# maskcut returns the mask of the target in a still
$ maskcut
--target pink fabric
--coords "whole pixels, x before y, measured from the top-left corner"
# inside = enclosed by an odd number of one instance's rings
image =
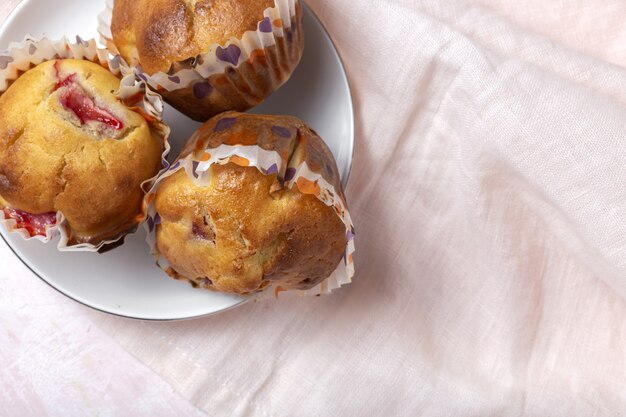
[[[535,32],[562,44],[567,47],[620,66],[626,66],[626,31],[623,26],[623,21],[626,14],[626,3],[622,1],[608,0],[595,1],[591,0],[578,0],[556,1],[532,0],[519,1],[513,0],[476,0],[476,2],[511,20],[523,29]]]
[[[275,302],[251,304],[215,317],[186,323],[140,323],[111,318],[65,302],[24,270],[3,246],[0,257],[12,273],[0,272],[0,304],[4,309],[0,330],[13,335],[0,339],[0,356],[20,365],[0,374],[1,385],[14,388],[6,396],[16,410],[27,409],[33,398],[55,398],[52,388],[67,375],[84,384],[89,400],[75,399],[76,409],[102,410],[106,402],[96,394],[114,389],[101,381],[123,372],[131,394],[146,382],[174,398],[140,363],[132,360],[114,341],[143,362],[186,399],[212,416],[360,416],[365,415],[476,416],[614,416],[626,410],[626,203],[626,108],[626,70],[593,58],[624,65],[623,2],[604,0],[561,2],[473,0],[355,0],[348,2],[309,0],[309,5],[317,12],[333,36],[344,59],[354,91],[358,125],[357,154],[348,194],[357,229],[357,276],[353,284],[328,297],[299,299],[288,295]],[[107,366],[94,370],[87,359],[74,361],[65,353],[66,337],[79,358],[101,358]],[[121,415],[132,410],[125,393],[114,391],[121,404],[109,413]],[[158,397],[144,405],[161,413],[165,406]],[[35,340],[45,340],[52,357],[43,355]],[[88,322],[93,325],[89,336],[79,336]],[[167,400],[172,408],[183,410],[187,405]],[[41,305],[40,299],[53,299],[52,309]],[[56,339],[55,326],[68,330]]]
[[[171,389],[168,384],[126,352],[89,319],[88,309],[61,295],[41,281],[22,265],[2,240],[0,247],[0,372],[0,402],[2,415],[23,417],[100,415],[105,416],[174,416],[199,417],[205,415]]]
[[[626,216],[624,120],[626,73],[519,30],[483,7],[466,1],[356,1],[348,2],[315,1],[310,3],[327,25],[343,54],[355,92],[359,141],[348,195],[357,226],[358,274],[353,285],[321,300],[286,297],[279,302],[251,305],[208,320],[167,325],[122,323],[103,317],[101,323],[125,346],[211,415],[317,415],[321,416],[396,415],[536,415],[569,416],[608,415],[626,409],[624,317],[626,231],[621,220]],[[144,340],[167,345],[156,350]]]
[[[10,13],[20,2],[20,0],[4,0],[0,5],[0,22],[4,21],[5,19]]]

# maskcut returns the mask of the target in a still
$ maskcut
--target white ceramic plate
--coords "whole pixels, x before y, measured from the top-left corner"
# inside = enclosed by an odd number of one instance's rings
[[[143,229],[128,238],[123,246],[106,254],[84,253],[59,253],[55,241],[46,245],[34,240],[27,242],[14,234],[8,234],[3,227],[0,233],[18,257],[38,276],[57,290],[77,301],[101,311],[127,317],[148,320],[176,320],[193,318],[213,314],[244,303],[243,298],[194,289],[188,284],[170,279],[157,267],[144,240]],[[253,111],[258,113],[295,115],[307,122],[324,138],[333,151],[345,184],[350,171],[354,142],[353,112],[349,85],[339,56],[324,28],[311,11],[305,7],[305,22],[306,44],[303,61],[289,82],[262,105]],[[77,34],[84,38],[97,37],[97,15],[104,7],[104,1],[66,0],[24,0],[0,28],[0,49],[6,48],[11,41],[21,41],[28,34],[38,37],[45,34],[53,39],[67,35],[72,40]],[[199,125],[171,108],[166,108],[165,117],[172,129],[173,152],[174,156],[190,135]]]

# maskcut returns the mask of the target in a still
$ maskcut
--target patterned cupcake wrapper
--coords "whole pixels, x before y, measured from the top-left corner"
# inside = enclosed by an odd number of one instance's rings
[[[305,291],[295,291],[301,295],[314,295],[327,294],[343,285],[350,283],[355,272],[353,258],[355,250],[354,237],[354,227],[344,199],[320,173],[314,171],[305,160],[295,161],[287,155],[280,156],[279,152],[266,150],[258,146],[234,146],[222,144],[215,148],[207,148],[194,151],[181,158],[159,176],[147,196],[148,203],[148,218],[144,226],[148,234],[147,241],[158,264],[166,272],[170,267],[168,261],[160,254],[156,246],[156,226],[162,222],[154,204],[156,192],[162,180],[181,170],[185,170],[190,179],[199,186],[208,185],[211,179],[210,169],[212,165],[232,163],[246,167],[255,167],[265,175],[275,174],[284,189],[292,189],[295,185],[301,193],[314,195],[327,206],[332,207],[345,226],[347,243],[342,261],[329,277],[312,289]],[[270,286],[262,292],[248,296],[258,300],[278,295],[283,290],[278,286]],[[197,143],[192,139],[185,149],[188,151],[193,150]],[[188,152],[183,151],[183,156]]]
[[[38,38],[26,36],[24,41],[11,43],[6,51],[0,51],[0,96],[4,93],[14,81],[27,71],[46,61],[61,59],[77,59],[86,60],[100,65],[121,79],[120,89],[114,94],[133,110],[142,114],[150,124],[155,135],[162,138],[164,143],[164,151],[162,155],[164,167],[167,163],[166,158],[170,148],[167,139],[169,135],[169,127],[162,122],[163,101],[161,97],[149,89],[144,82],[138,82],[135,78],[133,71],[122,63],[119,58],[98,47],[94,39],[84,40],[77,36],[75,44],[66,38],[53,40],[46,37]],[[84,251],[95,252],[119,242],[127,233],[95,245],[87,243],[70,243],[72,230],[63,213],[59,212],[39,216],[12,210],[4,205],[0,197],[0,222],[9,232],[18,234],[27,240],[36,239],[46,243],[59,236],[58,249],[62,251]],[[144,202],[143,212],[137,216],[137,227],[146,219],[147,207]],[[156,176],[143,183],[142,187],[146,192],[155,180]],[[36,218],[36,227],[29,221],[24,222],[24,216]]]
[[[203,99],[219,89],[219,85],[226,83],[238,89],[241,96],[251,101],[262,96],[263,92],[257,91],[259,87],[248,81],[251,76],[250,71],[244,68],[250,63],[253,71],[258,58],[267,56],[269,48],[278,47],[278,52],[272,55],[277,62],[266,78],[271,78],[263,88],[271,92],[277,89],[286,80],[285,73],[289,69],[293,70],[301,57],[288,53],[289,47],[285,46],[301,40],[302,32],[301,24],[302,6],[299,0],[275,0],[275,6],[266,9],[263,14],[264,18],[258,23],[256,31],[248,31],[240,38],[231,38],[225,45],[213,44],[207,52],[195,58],[190,68],[180,70],[174,73],[164,73],[146,74],[140,66],[135,67],[138,77],[146,81],[150,87],[161,93],[173,92],[193,86],[193,96],[198,99]],[[98,30],[103,44],[114,54],[120,54],[112,38],[111,28],[114,0],[107,0],[105,9],[99,16]],[[235,69],[236,75],[228,73]],[[214,77],[222,74],[225,77]]]

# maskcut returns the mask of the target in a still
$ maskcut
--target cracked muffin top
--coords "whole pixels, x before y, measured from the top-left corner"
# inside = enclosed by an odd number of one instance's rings
[[[254,31],[263,19],[263,10],[274,6],[274,0],[115,0],[111,29],[114,41],[122,57],[131,64],[141,63],[144,70],[151,74],[158,72],[168,72],[173,64],[208,52],[210,47],[215,43],[223,45],[232,37],[241,38],[246,31]]]
[[[141,213],[144,193],[140,184],[156,175],[161,166],[162,141],[152,133],[149,124],[142,115],[130,109],[112,93],[119,88],[120,80],[99,65],[83,60],[66,59],[45,62],[21,75],[0,97],[0,208],[19,222],[24,220],[33,229],[41,218],[59,211],[63,213],[71,229],[70,244],[81,243],[97,244],[105,240],[117,237],[135,226]]]
[[[333,208],[320,201],[313,190],[320,186],[311,181],[299,181],[290,188],[284,186],[284,178],[295,175],[297,167],[304,162],[316,172],[324,173],[325,180],[333,184],[336,193],[344,199],[336,163],[329,148],[317,134],[300,120],[289,116],[254,115],[231,112],[213,118],[196,132],[187,149],[211,150],[221,145],[240,146],[256,145],[265,150],[276,152],[290,164],[281,180],[278,173],[264,173],[239,157],[239,163],[215,164],[210,167],[210,183],[198,186],[183,169],[163,180],[157,190],[154,205],[160,217],[156,230],[156,243],[158,251],[169,263],[168,273],[175,278],[189,281],[194,285],[216,291],[240,294],[254,293],[273,285],[285,290],[309,290],[330,276],[344,255],[347,242],[346,227]]]

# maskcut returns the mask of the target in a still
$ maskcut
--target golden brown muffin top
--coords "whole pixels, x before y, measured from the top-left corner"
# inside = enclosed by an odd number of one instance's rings
[[[256,167],[246,166],[246,161],[211,166],[210,183],[206,186],[196,185],[183,170],[163,180],[158,188],[155,204],[161,219],[157,231],[157,249],[171,264],[170,274],[181,279],[187,279],[198,285],[219,291],[245,294],[261,290],[272,284],[285,289],[310,289],[328,277],[335,269],[343,256],[347,242],[345,225],[332,207],[327,206],[313,193],[305,193],[299,185],[288,189],[282,186],[280,176],[289,177],[289,171],[304,162],[333,185],[338,196],[345,201],[336,165],[331,152],[319,136],[299,119],[288,116],[267,116],[229,112],[213,118],[196,132],[183,152],[188,155],[192,152],[199,155],[221,145],[256,145],[266,150],[277,152],[290,166],[286,171],[265,175]]]
[[[269,7],[274,6],[274,0],[115,0],[111,28],[114,41],[123,58],[132,64],[140,63],[147,73],[168,72],[173,64],[208,52],[210,46],[216,43],[223,45],[232,37],[239,38],[247,31],[256,30],[259,22],[263,19],[263,11]]]
[[[35,214],[62,211],[73,230],[75,242],[99,243],[100,239],[113,237],[134,226],[143,195],[139,184],[155,175],[159,168],[162,142],[152,135],[149,125],[141,115],[129,109],[111,93],[119,88],[120,80],[99,65],[87,61],[66,59],[46,62],[24,73],[0,97],[0,205]]]
[[[186,279],[199,286],[223,292],[246,294],[260,290],[272,284],[278,285],[283,289],[310,289],[325,279],[335,270],[343,255],[346,244],[346,232],[344,224],[334,211],[314,196],[303,194],[295,187],[276,196],[270,194],[277,175],[265,176],[254,167],[243,167],[230,163],[211,166],[212,182],[206,187],[196,185],[183,170],[164,180],[158,191],[155,204],[162,221],[157,228],[157,248],[173,268],[170,272],[177,278]]]

